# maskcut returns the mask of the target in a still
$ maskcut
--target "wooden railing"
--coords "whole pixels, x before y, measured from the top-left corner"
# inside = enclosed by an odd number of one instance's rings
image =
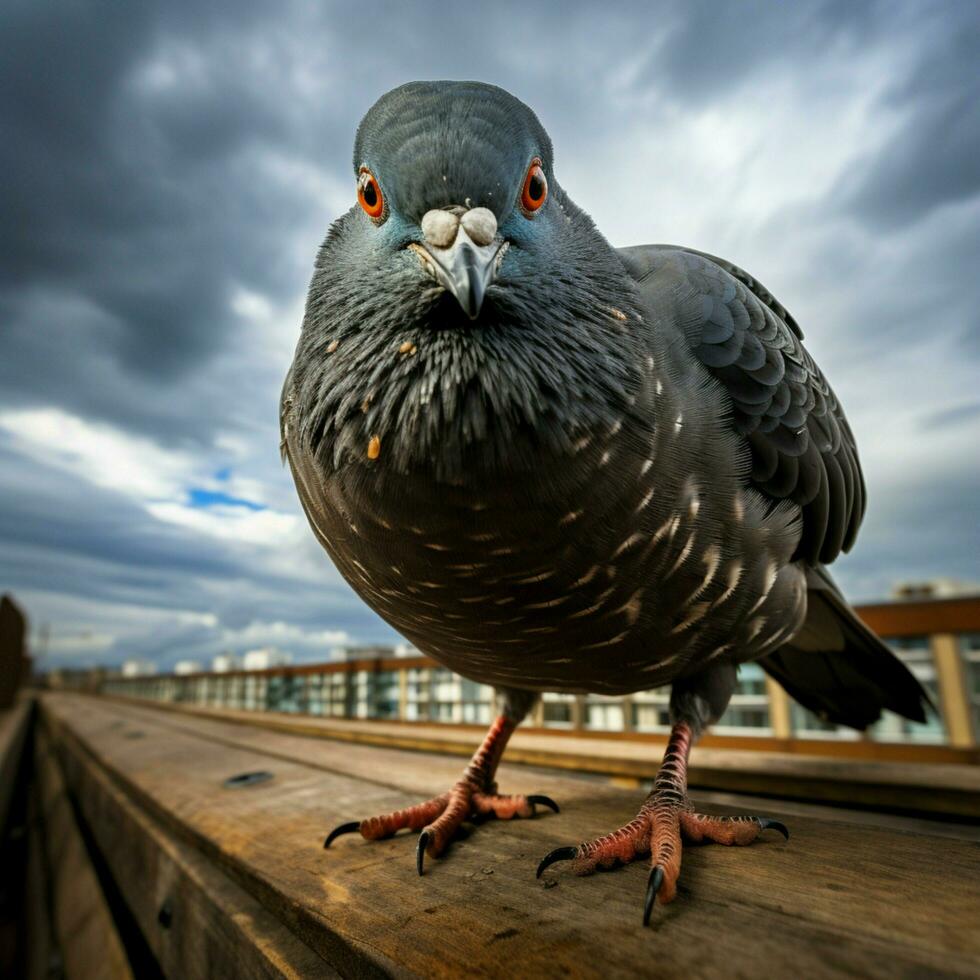
[[[444,791],[460,775],[460,758],[269,729],[267,722],[373,729],[399,726],[252,713],[218,718],[189,707],[50,692],[40,698],[37,745],[52,871],[50,888],[66,962],[74,955],[69,975],[123,977],[130,972],[113,966],[111,928],[94,880],[108,887],[126,951],[149,957],[150,966],[132,961],[132,975],[194,978],[296,976],[578,976],[584,977],[683,976],[973,976],[980,961],[980,935],[975,927],[979,862],[972,826],[945,821],[855,811],[850,797],[838,807],[807,807],[780,800],[773,782],[767,800],[694,794],[699,806],[709,811],[757,808],[791,826],[791,840],[766,836],[747,848],[685,847],[679,895],[672,905],[657,907],[649,929],[640,920],[649,862],[583,879],[558,866],[535,879],[536,862],[549,851],[613,829],[635,813],[646,793],[551,769],[513,765],[508,753],[499,775],[502,792],[545,793],[561,803],[561,812],[528,820],[492,821],[459,838],[418,877],[413,834],[372,842],[351,834],[323,850],[324,833],[342,822],[406,806]],[[945,775],[925,766],[917,789],[907,767],[864,763],[835,769],[864,769],[868,791],[891,780],[931,799]],[[76,859],[88,853],[97,863],[95,877]],[[797,767],[804,778],[815,764],[803,761]],[[960,766],[952,776],[973,776]]]

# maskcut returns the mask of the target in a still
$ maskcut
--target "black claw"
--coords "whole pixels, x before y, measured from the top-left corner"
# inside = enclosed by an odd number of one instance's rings
[[[556,862],[573,859],[578,855],[579,849],[577,846],[568,846],[555,849],[544,857],[539,864],[536,874],[536,878],[540,878],[545,869]]]
[[[787,841],[789,838],[789,833],[788,829],[782,822],[768,818],[759,818],[759,822],[761,830],[772,829],[776,830],[783,835]]]
[[[540,804],[545,806],[552,810],[555,814],[560,813],[560,809],[557,803],[547,796],[541,795],[532,795],[527,797],[528,802],[531,804],[533,809],[535,804]]]
[[[662,867],[657,864],[651,871],[649,875],[644,907],[643,922],[644,927],[648,926],[654,905],[656,897],[662,885],[664,878],[664,872]]]
[[[416,857],[417,869],[419,876],[423,876],[425,851],[430,840],[430,835],[428,831],[423,830],[420,835],[417,844]]]
[[[332,830],[326,838],[324,842],[324,848],[328,848],[334,839],[344,834],[355,832],[360,829],[360,821],[353,821],[341,825]]]

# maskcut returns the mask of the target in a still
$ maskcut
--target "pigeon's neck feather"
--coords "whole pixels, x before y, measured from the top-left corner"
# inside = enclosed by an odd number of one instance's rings
[[[351,465],[382,465],[394,475],[426,469],[445,482],[481,471],[493,474],[538,470],[545,460],[567,454],[582,437],[623,421],[635,403],[643,360],[642,323],[633,301],[632,288],[613,252],[591,256],[589,276],[525,270],[518,260],[503,267],[479,321],[469,322],[448,294],[419,287],[415,258],[405,251],[382,288],[366,279],[363,269],[352,264],[341,234],[334,233],[324,246],[314,278],[293,373],[293,398],[303,440],[327,473]]]

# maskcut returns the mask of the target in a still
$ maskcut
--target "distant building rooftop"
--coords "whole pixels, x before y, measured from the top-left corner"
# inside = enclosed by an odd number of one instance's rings
[[[388,645],[367,645],[363,646],[336,647],[333,652],[335,658],[345,662],[372,659],[385,658],[399,655],[396,648]]]
[[[934,579],[919,581],[900,582],[893,587],[891,595],[893,599],[904,601],[918,601],[931,599],[958,598],[980,595],[980,582],[968,582],[946,577],[940,577]]]
[[[288,653],[273,647],[250,650],[244,654],[242,660],[242,668],[247,671],[268,669],[274,667],[288,665],[293,657]]]

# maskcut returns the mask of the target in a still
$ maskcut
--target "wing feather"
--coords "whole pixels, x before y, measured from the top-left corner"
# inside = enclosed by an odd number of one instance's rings
[[[746,439],[752,454],[751,481],[774,501],[792,499],[802,508],[803,532],[795,557],[827,564],[853,544],[865,510],[866,490],[853,435],[833,390],[803,345],[803,334],[793,317],[760,283],[737,266],[704,253],[667,246],[645,246],[619,251],[626,265],[640,282],[647,282],[663,262],[679,263],[693,297],[678,321],[693,354],[724,387],[731,399],[733,428]]]

